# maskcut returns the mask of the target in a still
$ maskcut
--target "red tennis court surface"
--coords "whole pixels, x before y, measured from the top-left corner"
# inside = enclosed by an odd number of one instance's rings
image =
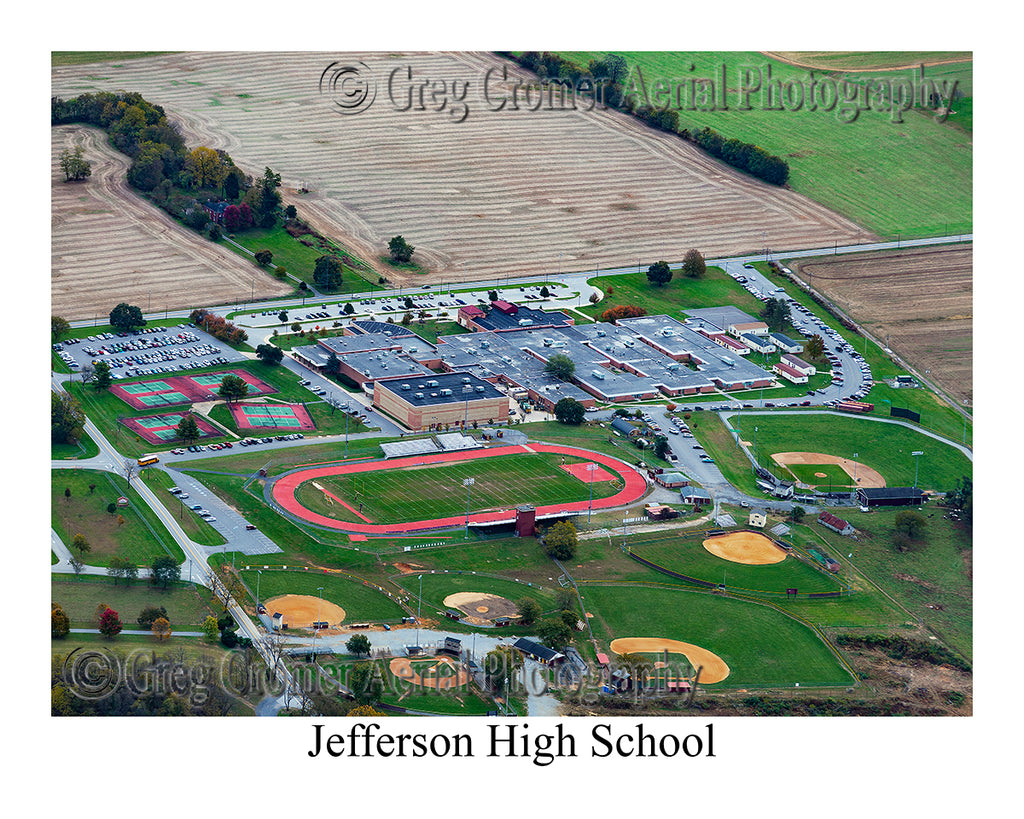
[[[171,405],[213,400],[217,399],[222,380],[228,374],[236,375],[244,380],[248,385],[248,395],[252,396],[269,394],[276,392],[274,388],[244,370],[233,370],[207,373],[193,376],[175,375],[114,385],[108,390],[135,409],[152,409]]]
[[[586,483],[595,482],[610,481],[615,480],[616,476],[596,464],[582,463],[570,465],[562,465],[560,468],[580,480]],[[594,466],[593,471],[588,470],[587,466]]]
[[[282,429],[292,431],[311,431],[316,429],[315,425],[304,406],[295,404],[247,403],[236,403],[228,407],[239,430],[249,430]]]
[[[623,481],[623,488],[612,497],[593,500],[592,509],[606,509],[627,505],[642,498],[647,488],[646,480],[630,466],[612,457],[572,447],[540,444],[522,446],[504,446],[488,449],[414,456],[406,458],[305,468],[281,476],[271,486],[271,496],[284,510],[310,523],[338,530],[369,535],[394,535],[418,531],[459,527],[466,524],[466,515],[422,521],[390,524],[355,523],[337,520],[317,513],[303,506],[294,496],[299,485],[307,481],[331,476],[390,469],[401,469],[408,466],[469,460],[530,452],[544,452],[587,459],[604,467]],[[515,508],[470,515],[469,525],[515,521]],[[571,503],[537,506],[537,516],[553,513],[586,511],[590,505],[587,499]]]
[[[173,413],[160,415],[121,419],[121,423],[133,432],[151,444],[167,444],[179,438],[177,428],[183,417],[190,416],[196,421],[200,434],[200,439],[224,435],[221,431],[215,428],[203,417],[193,413]]]

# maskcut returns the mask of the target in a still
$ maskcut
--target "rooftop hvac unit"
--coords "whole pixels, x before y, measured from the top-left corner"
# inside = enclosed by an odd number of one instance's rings
[[[554,341],[552,338],[544,337],[542,340],[543,345],[546,346],[550,346],[552,345]]]
[[[462,392],[464,393],[468,393],[473,391],[473,387],[469,384],[465,384],[462,388]]]
[[[528,326],[533,324],[532,320],[528,319],[522,319],[518,321],[519,326]]]
[[[471,379],[467,376],[468,377],[463,377],[462,382],[463,384],[467,384],[471,383]]]
[[[485,391],[485,387],[482,385],[477,385],[474,390],[478,393],[482,393]]]
[[[422,392],[416,392],[414,396],[418,399],[423,399],[424,397],[424,393]]]
[[[592,375],[600,380],[604,380],[606,376],[603,370],[599,369],[592,370]]]
[[[434,398],[438,397],[438,393],[434,392],[433,391],[430,395],[430,397]]]
[[[735,363],[732,359],[727,356],[722,356],[721,359],[723,363],[730,367],[734,367]]]
[[[411,389],[411,388],[410,384],[403,384],[402,383],[401,388],[403,391],[407,391]]]
[[[439,386],[439,382],[436,380],[428,380],[426,383],[427,387],[435,387]]]
[[[442,396],[451,396],[454,392],[450,389],[443,389],[439,391]]]
[[[602,330],[598,330],[597,332],[597,336],[600,337],[605,337],[606,335],[606,331]]]
[[[487,340],[481,340],[479,345],[483,348],[489,348],[490,344],[491,343]]]

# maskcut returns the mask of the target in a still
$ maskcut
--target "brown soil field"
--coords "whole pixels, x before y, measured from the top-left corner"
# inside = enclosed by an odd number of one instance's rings
[[[701,543],[708,552],[728,561],[749,565],[768,565],[778,563],[786,559],[786,554],[767,537],[753,532],[735,532],[722,536],[706,539]]]
[[[346,614],[343,608],[329,601],[306,595],[298,595],[288,594],[265,601],[265,605],[269,615],[279,612],[284,615],[285,623],[289,628],[309,628],[316,620],[326,621],[333,625],[337,625],[344,621]]]
[[[338,240],[397,282],[415,275],[394,271],[379,260],[392,236],[399,234],[417,248],[413,261],[430,272],[419,281],[454,281],[644,264],[660,258],[677,262],[691,246],[712,257],[775,247],[802,248],[854,241],[866,233],[854,223],[789,190],[768,186],[714,161],[693,146],[613,111],[493,110],[482,92],[487,69],[508,65],[511,77],[524,76],[513,66],[487,53],[203,53],[165,55],[113,64],[53,67],[51,93],[67,98],[86,91],[129,89],[166,108],[192,147],[202,144],[226,150],[247,173],[261,173],[266,165],[282,175],[284,195],[316,229]],[[468,116],[460,122],[450,115],[451,106],[437,113],[428,93],[425,110],[398,111],[388,92],[389,75],[410,69],[415,80],[466,81]],[[375,102],[360,114],[343,115],[319,89],[321,76],[332,63],[353,65],[365,63],[378,84]],[[399,85],[399,103],[410,84]]]
[[[418,672],[409,659],[404,657],[392,659],[389,664],[390,671],[397,677],[419,687],[429,687],[441,690],[464,687],[468,680],[468,675],[465,671],[458,667],[457,662],[447,657],[440,656],[436,658],[436,664],[427,669],[420,663],[419,668],[426,671],[425,676]]]
[[[205,306],[264,297],[288,294],[292,289],[259,270],[256,265],[175,223],[169,216],[133,193],[124,178],[131,160],[111,147],[100,130],[76,124],[51,128],[51,312],[70,320],[99,317],[105,323],[111,309],[123,300],[141,307],[144,312]],[[86,159],[92,164],[92,174],[87,181],[66,183],[58,163],[61,151],[82,145]]]
[[[851,485],[867,488],[883,488],[887,485],[884,477],[877,471],[859,462],[837,456],[810,452],[786,452],[782,453],[774,453],[770,456],[776,463],[784,468],[791,464],[832,464],[840,466],[850,478]],[[828,477],[821,473],[815,473],[822,477]]]
[[[634,653],[647,653],[667,651],[671,653],[683,654],[693,668],[703,667],[699,682],[708,684],[720,682],[728,677],[730,670],[727,664],[717,655],[705,648],[677,640],[658,638],[617,638],[610,643],[610,650],[617,654]]]
[[[949,247],[920,248],[864,254],[846,258],[831,257],[826,261],[794,261],[791,266],[801,278],[844,311],[883,344],[887,337],[889,348],[919,373],[931,370],[927,377],[958,402],[972,401],[973,356],[972,247]]]
[[[449,595],[444,599],[443,605],[457,609],[468,615],[471,621],[487,623],[496,618],[504,616],[513,617],[517,615],[518,609],[515,603],[500,596],[486,593],[458,592]]]

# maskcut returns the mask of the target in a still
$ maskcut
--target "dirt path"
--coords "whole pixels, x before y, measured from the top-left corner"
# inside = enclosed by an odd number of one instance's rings
[[[71,319],[105,318],[119,301],[129,301],[147,312],[239,301],[289,293],[291,288],[265,274],[239,256],[178,225],[167,214],[138,197],[125,182],[130,159],[110,147],[101,131],[86,126],[67,125],[51,128],[51,300],[53,313]],[[92,163],[92,176],[83,183],[65,183],[59,168],[59,153],[81,144],[87,160]]]

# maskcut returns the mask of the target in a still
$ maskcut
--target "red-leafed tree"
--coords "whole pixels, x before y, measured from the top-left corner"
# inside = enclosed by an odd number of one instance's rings
[[[108,638],[112,638],[122,631],[123,626],[119,618],[118,612],[108,607],[100,617],[99,630],[101,634]]]
[[[243,230],[252,226],[253,222],[252,212],[248,204],[244,203],[238,205],[230,205],[224,210],[223,220],[224,228],[230,231]]]
[[[600,320],[604,322],[612,323],[620,319],[624,319],[640,317],[647,315],[647,312],[645,308],[633,305],[618,305],[605,311],[601,315]]]

